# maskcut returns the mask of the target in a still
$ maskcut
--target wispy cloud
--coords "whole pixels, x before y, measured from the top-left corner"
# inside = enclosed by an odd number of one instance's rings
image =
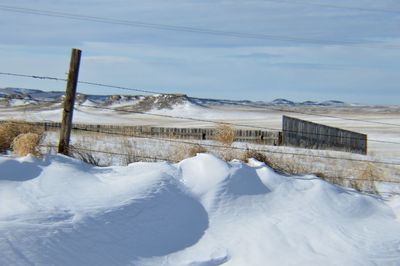
[[[132,59],[128,57],[118,56],[110,56],[105,55],[101,56],[89,56],[83,57],[83,60],[88,63],[94,63],[111,64],[115,64],[128,63],[132,61]]]
[[[308,98],[324,100],[328,91],[338,95],[333,98],[340,99],[352,96],[358,102],[374,102],[377,98],[372,95],[381,94],[379,101],[394,102],[392,86],[400,83],[398,72],[400,65],[400,49],[383,47],[399,45],[400,35],[398,28],[400,21],[400,14],[333,9],[321,6],[273,2],[260,0],[242,1],[154,0],[150,1],[134,0],[116,0],[58,1],[56,6],[53,0],[28,1],[3,0],[1,4],[133,21],[239,32],[246,34],[264,34],[266,38],[260,39],[174,31],[55,18],[0,11],[0,43],[0,65],[7,70],[58,76],[65,74],[68,64],[70,47],[83,49],[83,64],[80,75],[84,79],[152,89],[181,90],[187,94],[208,97],[267,100],[271,98]],[[400,10],[400,2],[395,0],[378,1],[374,0],[338,0],[334,4]],[[356,43],[361,45],[332,45],[317,41],[312,44],[301,39],[329,40]],[[7,86],[30,87],[30,81],[1,79]],[[278,40],[272,36],[286,36],[289,41]],[[367,48],[375,41],[383,44],[373,48]],[[299,94],[299,88],[312,88]],[[79,3],[78,10],[72,3]],[[40,89],[39,81],[35,87]]]
[[[283,55],[278,54],[266,53],[259,52],[255,52],[253,53],[241,54],[229,56],[233,58],[244,59],[252,59],[261,60],[279,58],[283,56]]]

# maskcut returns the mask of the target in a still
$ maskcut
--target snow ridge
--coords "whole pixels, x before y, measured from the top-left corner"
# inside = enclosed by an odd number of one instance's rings
[[[247,165],[237,160],[227,163],[209,154],[200,154],[176,164],[164,163],[134,163],[124,167],[94,167],[64,156],[48,156],[42,160],[27,157],[19,159],[4,156],[0,157],[0,265],[221,265],[294,265],[396,265],[400,259],[400,223],[393,209],[382,200],[329,184],[313,176],[295,177],[281,176],[260,162],[252,160]]]

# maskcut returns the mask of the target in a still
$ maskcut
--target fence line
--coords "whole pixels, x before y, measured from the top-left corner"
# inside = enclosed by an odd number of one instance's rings
[[[124,90],[140,92],[144,93],[153,94],[171,95],[171,94],[160,92],[148,90],[138,89],[125,87],[121,86],[105,84],[95,82],[83,81],[78,81],[79,84],[83,84],[97,86],[102,87],[119,89]],[[7,72],[0,72],[0,75],[11,76],[27,78],[39,79],[44,80],[49,80],[67,82],[67,79],[63,78],[52,77],[48,76],[32,75],[23,74]]]
[[[188,117],[175,116],[169,115],[157,114],[139,111],[116,109],[104,107],[87,105],[80,105],[78,106],[96,109],[109,110],[127,113],[130,113],[146,115],[160,117],[175,119],[210,123],[217,124],[224,124],[232,126],[245,127],[258,129],[278,131],[281,131],[281,129],[257,126],[242,124],[228,122],[224,122],[204,119],[200,119]],[[302,131],[287,130],[287,132],[298,133],[306,133],[312,135],[321,136],[325,136],[335,138],[339,138],[339,137],[335,135]],[[381,140],[371,139],[367,140],[373,142],[382,143],[400,145],[400,142],[387,141]],[[348,136],[344,136],[340,138],[345,138],[357,140],[366,140],[363,138]]]
[[[72,130],[76,130],[101,133],[110,134],[122,134],[125,136],[153,136],[163,138],[185,139],[202,140],[214,140],[217,129],[213,128],[175,128],[163,127],[141,126],[131,126],[109,125],[83,124],[74,123],[72,129]],[[235,137],[234,141],[270,145],[278,145],[279,136],[278,132],[274,132],[258,130],[235,129]],[[23,122],[21,121],[17,123],[26,123],[43,127],[45,131],[51,128],[59,129],[61,124],[58,122]],[[4,123],[6,121],[0,121],[0,123]]]
[[[176,139],[162,138],[150,136],[133,135],[121,133],[111,132],[99,132],[95,130],[81,129],[77,129],[75,130],[86,132],[98,133],[126,137],[130,137],[168,142],[181,144],[196,145],[213,148],[228,149],[244,151],[248,151],[250,148],[246,148],[231,146],[221,145],[217,144],[213,144],[191,141],[178,140]],[[349,161],[378,164],[396,166],[400,166],[400,163],[391,162],[374,160],[364,159],[347,158],[332,156],[325,155],[307,154],[303,153],[273,150],[262,148],[264,149],[257,148],[256,150],[260,152],[270,153],[275,154],[290,155],[304,157],[308,157],[329,159]],[[280,148],[278,145],[276,148]]]
[[[73,127],[73,130],[78,131],[97,133],[113,135],[127,137],[133,137],[137,138],[157,140],[161,141],[172,142],[183,144],[194,145],[199,145],[207,147],[220,148],[227,148],[237,150],[248,151],[248,148],[235,147],[215,144],[211,144],[198,142],[193,142],[182,140],[149,136],[130,134],[118,132],[112,132],[104,131],[100,132],[97,128],[83,128]],[[275,150],[261,149],[258,148],[257,151],[276,154],[289,155],[304,157],[324,158],[326,159],[341,160],[358,162],[380,164],[385,165],[400,166],[400,163],[393,162],[363,159],[346,158],[333,156],[323,155],[307,154],[303,153],[282,151]],[[50,128],[59,128],[59,123],[55,122],[44,122],[35,123],[31,122],[18,122],[21,123],[25,123],[38,124],[44,127],[44,129],[46,130]],[[47,129],[44,126],[44,123],[47,125]],[[4,123],[6,121],[0,121],[0,123]],[[280,148],[277,145],[276,148]]]
[[[79,147],[73,146],[71,146],[67,149],[72,152],[77,151],[93,152],[107,154],[112,155],[123,156],[127,156],[131,155],[126,153],[122,153],[107,151],[97,150]],[[156,160],[165,161],[170,161],[170,159],[168,158],[162,158],[155,156],[150,156],[136,155],[137,154],[133,155],[137,158],[146,159]],[[39,145],[39,147],[44,148],[53,149],[55,150],[59,147],[55,145]]]

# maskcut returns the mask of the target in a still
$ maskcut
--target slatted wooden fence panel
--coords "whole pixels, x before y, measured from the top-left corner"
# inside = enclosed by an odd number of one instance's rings
[[[367,135],[351,131],[341,129],[311,122],[286,116],[283,116],[283,145],[315,149],[322,149],[337,150],[363,154],[367,154]]]

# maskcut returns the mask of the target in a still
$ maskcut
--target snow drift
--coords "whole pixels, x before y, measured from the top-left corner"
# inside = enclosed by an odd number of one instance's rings
[[[400,223],[394,211],[400,204],[387,204],[383,200],[351,191],[332,185],[312,176],[300,177],[288,177],[279,175],[258,161],[251,161],[248,165],[239,161],[225,162],[207,154],[200,154],[177,164],[161,163],[135,163],[125,167],[93,167],[76,160],[61,156],[49,156],[44,159],[0,157],[0,265],[238,265],[400,265]]]

